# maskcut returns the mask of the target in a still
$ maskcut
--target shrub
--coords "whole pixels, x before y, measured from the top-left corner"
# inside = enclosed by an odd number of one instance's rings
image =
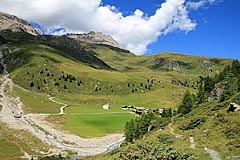
[[[182,125],[179,129],[182,130],[186,130],[193,129],[200,126],[202,123],[205,123],[206,119],[205,117],[196,117],[198,118],[194,118]]]
[[[174,140],[175,139],[171,136],[167,134],[161,134],[157,136],[157,137],[161,143],[166,144],[168,145],[173,144]]]

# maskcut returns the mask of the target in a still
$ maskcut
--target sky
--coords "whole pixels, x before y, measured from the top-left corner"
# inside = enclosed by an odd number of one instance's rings
[[[46,34],[60,35],[68,33],[86,33],[90,31],[102,32],[104,34],[112,36],[116,40],[137,55],[145,55],[158,53],[168,51],[199,56],[218,57],[240,59],[240,4],[240,0],[128,0],[130,1],[122,0],[56,0],[0,0],[0,11],[15,15],[30,22],[35,26],[39,28]]]

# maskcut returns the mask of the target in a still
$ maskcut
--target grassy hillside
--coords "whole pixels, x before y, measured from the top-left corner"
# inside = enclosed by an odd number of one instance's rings
[[[240,122],[239,120],[240,112],[227,112],[229,105],[229,103],[233,101],[231,100],[224,103],[215,102],[209,103],[205,103],[199,106],[192,111],[188,114],[184,116],[179,116],[172,119],[172,123],[171,128],[173,128],[172,132],[169,126],[162,130],[154,131],[148,133],[144,139],[138,140],[132,144],[124,145],[120,148],[110,154],[87,158],[88,160],[95,159],[128,159],[130,155],[136,158],[140,156],[145,157],[152,155],[155,159],[158,152],[161,152],[171,146],[173,155],[178,155],[190,153],[193,155],[193,159],[201,159],[211,160],[209,153],[206,152],[206,148],[215,150],[219,152],[221,159],[236,159],[233,157],[239,156],[240,151],[239,146],[240,142],[239,135],[239,127]],[[194,137],[195,148],[192,148],[189,138]],[[195,123],[197,119],[205,119],[200,123]],[[170,152],[164,151],[164,156],[171,155]],[[182,136],[180,138],[176,138],[174,134],[178,134]],[[191,129],[182,129],[185,127],[190,127],[191,125]],[[154,147],[158,147],[155,152],[153,151]],[[144,152],[149,153],[144,156]]]
[[[172,114],[163,114],[162,117],[156,117],[156,115],[152,113],[145,114],[139,118],[137,118],[133,121],[129,121],[126,125],[125,132],[127,143],[115,151],[110,154],[87,159],[169,159],[228,159],[238,159],[240,151],[239,147],[240,141],[239,137],[240,129],[240,121],[239,119],[240,113],[238,109],[240,100],[240,87],[239,83],[240,63],[239,61],[233,61],[231,65],[225,67],[223,71],[213,77],[202,77],[200,82],[204,89],[199,88],[199,91],[194,101],[186,95],[192,95],[188,92],[185,93],[181,104],[178,108],[178,114],[172,117]],[[217,99],[209,101],[208,97],[213,95],[214,91],[220,84],[224,86],[221,90],[220,94],[215,97]],[[145,136],[137,136],[146,129],[150,129],[150,125],[153,129],[145,134]],[[182,112],[182,107],[187,108],[190,104],[192,108],[187,112]],[[152,117],[152,120],[146,124],[147,119],[143,117]],[[203,100],[202,97],[198,95],[203,95]],[[208,88],[212,88],[209,91]]]
[[[29,35],[21,36],[17,36],[2,34],[11,42],[2,50],[5,55],[5,60],[12,79],[17,86],[15,92],[17,96],[19,94],[25,105],[25,112],[42,113],[57,113],[59,106],[49,101],[47,95],[56,97],[70,106],[66,111],[68,113],[61,120],[62,128],[67,129],[84,137],[101,136],[108,133],[119,132],[123,131],[124,123],[134,114],[126,114],[121,110],[121,106],[126,105],[143,106],[150,109],[176,107],[186,89],[195,92],[196,86],[195,82],[202,73],[211,74],[221,70],[222,65],[229,63],[229,60],[221,59],[212,59],[201,57],[194,57],[170,53],[163,53],[158,55],[144,56],[136,56],[124,50],[120,50],[104,45],[96,45],[83,42],[75,41],[65,37],[53,37],[55,36],[40,37],[35,40],[26,40]],[[95,113],[103,112],[102,105],[110,102],[111,109],[110,112],[119,112],[124,114],[114,115],[106,113],[110,118],[103,119],[99,114],[99,122],[105,125],[105,121],[109,122],[109,126],[117,125],[116,129],[102,129],[101,125],[92,123],[92,129],[88,126],[92,121],[90,116],[95,117]],[[80,116],[73,115],[84,112],[90,112],[89,119],[83,118],[86,115]],[[110,120],[116,117],[116,122]],[[196,72],[199,68],[201,72]],[[211,66],[211,72],[208,70]],[[173,78],[177,83],[173,82]]]
[[[49,98],[53,96],[59,101],[68,104],[65,115],[48,117],[46,120],[54,124],[59,129],[67,130],[82,137],[89,138],[103,136],[112,133],[123,133],[124,127],[126,122],[135,117],[133,113],[129,111],[122,111],[121,106],[125,105],[142,106],[148,109],[167,108],[177,108],[186,90],[188,90],[192,93],[197,93],[199,76],[211,76],[222,71],[224,65],[230,64],[232,60],[215,58],[197,57],[172,53],[163,53],[147,56],[136,56],[124,50],[118,49],[105,45],[99,45],[76,41],[63,37],[48,37],[28,38],[29,35],[18,35],[5,33],[1,35],[9,42],[2,49],[9,73],[15,84],[14,94],[20,97],[25,106],[24,113],[58,113],[61,106],[50,101]],[[234,141],[226,137],[224,130],[232,121],[239,125],[238,121],[235,117],[239,116],[239,113],[227,113],[226,110],[228,103],[223,103],[213,102],[209,104],[201,104],[188,115],[174,118],[172,126],[175,132],[183,135],[183,139],[176,138],[171,132],[170,128],[166,126],[165,130],[152,132],[146,135],[145,139],[119,149],[117,153],[96,157],[96,159],[105,159],[120,158],[125,159],[121,155],[127,156],[127,152],[135,154],[134,150],[138,150],[139,146],[145,146],[152,147],[153,150],[162,145],[161,142],[153,146],[149,142],[155,142],[159,141],[159,135],[166,134],[174,141],[170,146],[174,149],[172,150],[166,147],[160,152],[175,153],[182,155],[192,157],[192,152],[198,159],[209,159],[209,154],[203,149],[207,147],[218,150],[222,157],[239,153],[239,148],[232,148],[239,140]],[[190,130],[181,130],[180,128],[192,120],[203,117],[206,124]],[[13,144],[8,142],[3,138],[0,142],[5,145],[16,148],[16,154],[21,152],[17,144]],[[195,150],[190,148],[189,136],[194,134],[196,146]],[[106,111],[101,108],[106,103],[110,103],[110,110]],[[208,139],[202,131],[207,128],[210,132]],[[222,128],[217,131],[216,126]],[[220,136],[221,143],[217,141]],[[12,157],[16,155],[8,155]]]

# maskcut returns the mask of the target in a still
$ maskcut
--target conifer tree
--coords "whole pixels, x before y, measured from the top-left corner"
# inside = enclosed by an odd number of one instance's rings
[[[190,92],[189,91],[185,91],[187,92],[185,93],[181,103],[178,108],[178,112],[184,114],[186,114],[190,112],[191,111],[194,104],[194,101],[192,96]]]
[[[34,82],[33,81],[30,83],[30,87],[33,87],[34,86]]]
[[[200,104],[204,102],[205,100],[205,91],[203,82],[202,81],[200,85],[199,85],[197,97],[197,103]]]
[[[136,128],[135,123],[133,119],[130,120],[130,121],[126,123],[125,128],[125,133],[126,141],[129,142],[133,142],[135,138],[135,135],[136,131],[135,133]]]
[[[220,96],[220,102],[222,102],[229,99],[232,96],[237,93],[238,89],[238,80],[232,72],[229,72],[226,76],[225,81],[225,85],[221,95]]]

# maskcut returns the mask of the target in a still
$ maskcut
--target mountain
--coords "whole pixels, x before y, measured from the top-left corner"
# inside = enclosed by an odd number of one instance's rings
[[[89,33],[83,34],[68,34],[66,35],[67,37],[82,41],[83,41],[91,43],[100,44],[104,44],[118,48],[126,50],[128,50],[116,41],[110,36],[108,35],[104,35],[103,33],[99,32],[90,31]]]
[[[19,18],[13,15],[8,14],[6,13],[0,12],[0,30],[6,30],[6,29],[10,30],[14,32],[25,32],[35,36],[40,35],[42,35],[42,32],[34,27],[26,21]]]
[[[115,43],[113,39],[98,33],[92,32],[82,35],[74,35],[74,34],[59,36],[32,34],[21,29],[16,32],[9,26],[0,31],[0,50],[3,56],[0,62],[6,64],[0,69],[7,69],[9,74],[8,78],[2,80],[1,89],[3,98],[0,97],[0,101],[7,100],[12,107],[20,101],[24,104],[24,118],[16,121],[20,123],[23,121],[28,124],[26,130],[33,125],[32,131],[38,131],[33,135],[23,129],[19,130],[15,125],[10,125],[11,129],[7,128],[5,123],[0,122],[0,150],[0,159],[18,159],[27,153],[36,158],[50,154],[76,154],[81,158],[85,151],[76,153],[76,148],[81,148],[76,142],[83,139],[83,146],[89,155],[96,155],[93,148],[102,144],[96,139],[90,139],[96,137],[100,137],[110,134],[118,133],[123,134],[125,123],[137,117],[128,110],[123,110],[121,106],[140,106],[148,109],[157,115],[139,116],[134,122],[142,125],[136,128],[145,128],[145,132],[134,132],[142,134],[136,140],[122,145],[122,147],[110,154],[92,158],[95,159],[144,159],[154,159],[157,154],[160,160],[167,156],[177,159],[176,157],[183,159],[210,159],[209,153],[218,151],[221,157],[225,157],[237,155],[239,147],[239,139],[237,135],[239,130],[239,112],[232,112],[228,111],[229,104],[234,103],[239,104],[239,94],[235,86],[226,84],[235,84],[239,82],[239,69],[230,66],[239,66],[237,62],[232,65],[232,59],[213,58],[187,55],[177,53],[167,52],[145,56],[136,56]],[[187,115],[178,114],[172,118],[168,118],[169,113],[162,118],[157,113],[161,110],[172,111],[168,108],[176,110],[181,104],[186,91],[192,94],[190,100],[195,100],[202,96],[205,100],[201,103],[197,103]],[[217,89],[218,83],[230,89],[223,95],[232,97],[223,102],[215,101],[207,102],[208,97]],[[64,130],[73,135],[83,137],[76,140],[68,136],[61,136]],[[109,103],[110,111],[103,110],[102,105]],[[59,108],[66,104],[64,114],[59,113]],[[204,95],[198,93],[204,84]],[[60,132],[51,132],[52,126]],[[6,117],[6,122],[14,122],[14,118],[9,121]],[[84,146],[86,142],[93,144]],[[36,137],[43,135],[41,140]],[[112,147],[108,142],[107,146]],[[20,103],[15,106],[20,107]],[[25,121],[25,117],[30,120]],[[82,138],[91,138],[86,140]],[[109,141],[105,139],[104,143]],[[57,146],[53,142],[57,142]]]

